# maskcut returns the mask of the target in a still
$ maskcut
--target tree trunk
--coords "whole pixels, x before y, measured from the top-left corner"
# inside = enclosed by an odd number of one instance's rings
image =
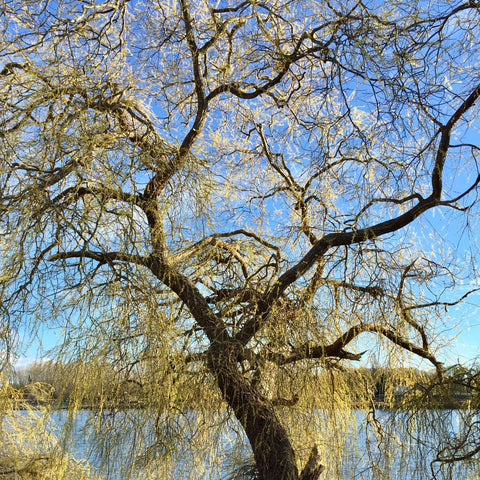
[[[300,477],[296,464],[295,452],[288,437],[287,432],[281,423],[271,402],[262,396],[258,390],[239,372],[236,360],[232,354],[226,354],[224,350],[219,356],[212,356],[211,367],[224,398],[232,409],[245,431],[252,449],[258,473],[258,480],[317,480],[323,468],[319,460],[317,451],[315,446],[305,468]]]

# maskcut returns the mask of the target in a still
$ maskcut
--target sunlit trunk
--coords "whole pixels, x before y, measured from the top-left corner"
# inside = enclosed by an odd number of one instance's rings
[[[232,409],[243,428],[249,440],[253,453],[260,480],[299,480],[299,474],[296,464],[295,453],[288,436],[287,432],[280,421],[271,402],[264,398],[250,382],[244,378],[238,370],[236,361],[227,355],[223,354],[212,361],[211,367],[215,375],[224,398]]]

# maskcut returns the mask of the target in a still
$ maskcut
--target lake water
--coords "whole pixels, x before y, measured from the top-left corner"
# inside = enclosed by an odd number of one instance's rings
[[[219,418],[209,423],[217,423],[209,438],[197,435],[207,420],[192,412],[164,422],[159,417],[155,421],[142,411],[132,410],[114,414],[105,411],[101,417],[90,411],[78,411],[72,422],[67,422],[67,411],[54,411],[46,422],[47,429],[62,442],[69,454],[77,459],[87,459],[91,466],[101,471],[106,480],[142,480],[151,479],[200,480],[217,480],[226,478],[231,466],[248,457],[249,450],[242,432],[234,422]],[[323,453],[328,471],[321,477],[330,480],[478,480],[480,476],[480,460],[474,460],[443,464],[433,461],[448,439],[457,445],[456,456],[462,456],[480,444],[480,422],[473,418],[469,425],[468,442],[462,444],[462,432],[465,427],[462,415],[457,411],[447,410],[410,415],[407,411],[398,416],[386,411],[377,411],[374,418],[365,411],[356,411],[348,418],[340,412],[318,412],[312,428],[318,431],[316,442]],[[169,452],[171,445],[180,445],[180,453]],[[160,427],[165,443],[159,442],[157,433]]]

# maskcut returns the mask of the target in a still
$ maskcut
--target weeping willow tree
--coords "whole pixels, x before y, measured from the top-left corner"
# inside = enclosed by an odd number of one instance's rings
[[[325,469],[341,478],[340,459],[350,453],[347,410],[370,404],[372,385],[364,376],[346,373],[362,360],[392,365],[419,359],[441,375],[445,311],[470,293],[464,287],[476,273],[475,242],[470,238],[478,213],[478,127],[480,6],[474,1],[437,2],[289,1],[87,1],[1,0],[0,59],[0,171],[2,334],[6,364],[14,359],[19,343],[54,328],[63,335],[55,354],[68,365],[84,365],[73,373],[67,402],[72,411],[92,402],[104,414],[102,423],[93,417],[88,420],[100,435],[108,458],[116,456],[116,438],[132,435],[132,456],[155,477],[163,479],[170,459],[183,458],[183,468],[198,480],[205,468],[211,478],[222,474],[222,455],[216,454],[217,442],[229,445],[229,458],[241,461],[250,451],[255,468],[243,472],[263,480],[316,480]],[[120,409],[130,397],[138,401],[134,421],[131,410]],[[232,426],[230,439],[223,438],[225,426]],[[378,457],[370,466],[380,471]]]

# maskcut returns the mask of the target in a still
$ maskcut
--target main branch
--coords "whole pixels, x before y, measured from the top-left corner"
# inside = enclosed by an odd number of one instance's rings
[[[235,338],[242,344],[247,344],[255,334],[265,323],[275,303],[282,295],[288,287],[294,283],[320,261],[331,248],[341,246],[347,246],[365,242],[400,230],[410,224],[427,211],[441,204],[442,186],[442,176],[446,158],[450,145],[451,132],[453,128],[473,106],[480,95],[480,83],[457,109],[442,129],[439,144],[436,151],[436,155],[431,175],[432,191],[429,197],[425,198],[420,197],[415,205],[399,216],[364,228],[347,232],[336,232],[328,234],[321,238],[317,242],[298,263],[282,274],[277,281],[265,294],[259,304],[256,316],[247,321]]]

